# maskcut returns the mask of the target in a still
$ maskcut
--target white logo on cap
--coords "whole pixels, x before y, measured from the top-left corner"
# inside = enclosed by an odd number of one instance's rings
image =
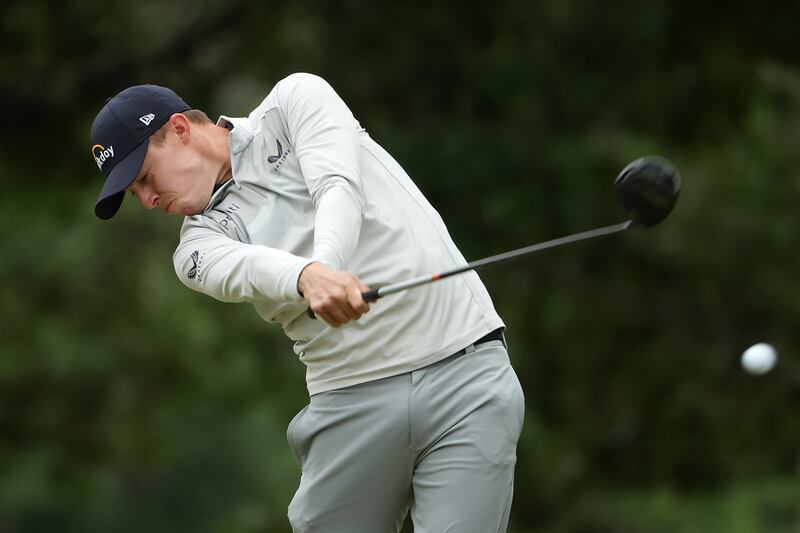
[[[102,166],[106,161],[114,156],[114,150],[111,144],[107,149],[101,145],[97,144],[92,147],[92,153],[95,159],[98,168],[102,170]]]
[[[155,115],[151,113],[146,115],[139,118],[139,120],[147,126],[148,126],[155,117]]]

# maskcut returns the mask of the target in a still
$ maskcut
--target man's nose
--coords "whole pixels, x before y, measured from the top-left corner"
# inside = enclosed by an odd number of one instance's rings
[[[158,196],[155,192],[148,188],[149,189],[142,189],[135,191],[137,196],[142,204],[146,209],[154,209],[157,205]]]

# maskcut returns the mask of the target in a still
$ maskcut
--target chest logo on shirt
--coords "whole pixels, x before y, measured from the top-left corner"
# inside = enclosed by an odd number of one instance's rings
[[[271,170],[272,173],[277,173],[278,171],[285,161],[287,157],[291,152],[291,148],[284,149],[280,141],[281,140],[276,140],[277,148],[277,153],[274,155],[268,155],[267,160],[270,165],[275,164],[275,165]]]
[[[283,152],[282,147],[282,146],[279,140],[277,140],[277,154],[268,156],[268,162],[271,164],[277,162],[280,158]]]
[[[230,225],[233,221],[232,214],[241,209],[241,207],[235,203],[231,203],[228,207],[226,207],[222,210],[225,216],[220,220],[217,221],[222,228],[227,231]]]

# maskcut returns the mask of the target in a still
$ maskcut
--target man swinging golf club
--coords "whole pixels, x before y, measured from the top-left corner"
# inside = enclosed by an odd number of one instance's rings
[[[280,81],[248,118],[221,117],[215,124],[169,89],[151,85],[131,86],[106,102],[91,127],[91,154],[106,179],[94,210],[101,219],[113,218],[128,191],[146,207],[185,216],[173,265],[183,284],[225,302],[250,302],[265,321],[280,323],[305,367],[310,403],[289,423],[288,442],[303,471],[300,484],[289,507],[289,521],[296,532],[371,533],[398,532],[409,509],[417,533],[506,531],[511,502],[516,446],[524,416],[523,393],[509,361],[502,333],[504,326],[475,271],[370,305],[361,294],[376,286],[466,264],[440,217],[398,163],[366,133],[328,83],[313,74],[294,74]]]

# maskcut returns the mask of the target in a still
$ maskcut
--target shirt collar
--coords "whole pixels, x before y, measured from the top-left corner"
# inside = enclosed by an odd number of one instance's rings
[[[224,197],[226,192],[235,182],[233,177],[216,188],[210,199],[208,204],[202,213],[206,213],[215,207]]]
[[[228,117],[223,115],[218,118],[216,125],[225,128],[229,130],[229,148],[231,156],[232,171],[235,173],[235,166],[236,156],[242,152],[250,143],[253,137],[253,133],[248,129],[245,118],[240,118]],[[235,177],[233,177],[215,189],[207,205],[203,212],[205,213],[217,205],[223,198],[229,187],[235,183]]]
[[[252,131],[247,126],[247,118],[240,118],[228,117],[223,115],[217,120],[217,125],[226,128],[230,131],[229,136],[229,147],[232,157],[243,151],[250,143],[254,135]]]

